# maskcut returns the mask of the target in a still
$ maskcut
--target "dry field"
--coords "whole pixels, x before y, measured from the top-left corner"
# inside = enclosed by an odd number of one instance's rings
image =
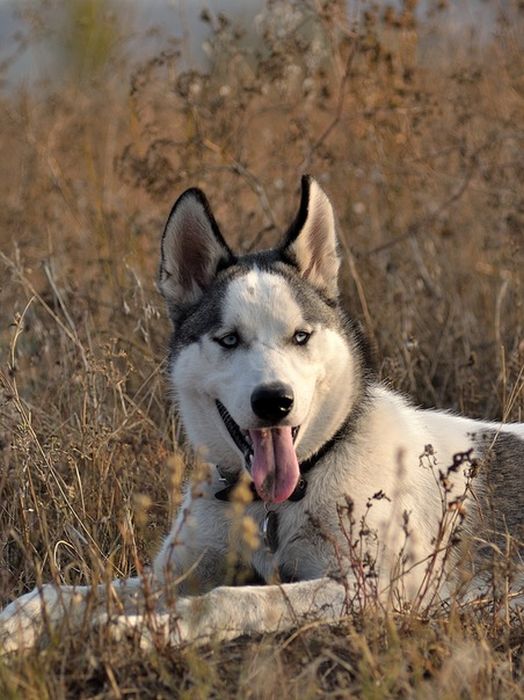
[[[523,12],[516,6],[511,22],[502,18],[486,41],[446,33],[446,3],[435,3],[433,17],[421,26],[411,14],[416,2],[404,2],[400,11],[370,11],[353,24],[342,2],[301,2],[270,2],[257,23],[256,42],[222,17],[203,17],[212,25],[209,72],[184,71],[183,46],[175,45],[138,66],[109,45],[105,15],[79,24],[99,42],[75,38],[82,52],[70,79],[57,86],[4,92],[0,97],[0,298],[0,606],[42,581],[91,583],[135,574],[151,561],[178,503],[182,473],[177,420],[169,407],[164,369],[170,327],[155,284],[160,232],[173,200],[187,186],[203,187],[229,240],[242,250],[269,245],[295,214],[300,174],[315,174],[335,202],[344,243],[343,294],[352,315],[361,321],[375,353],[380,376],[422,405],[444,407],[478,417],[524,421],[524,385]],[[72,633],[65,628],[44,649],[0,660],[0,698],[327,697],[524,698],[524,618],[505,611],[504,586],[496,588],[494,605],[394,615],[361,614],[335,628],[309,625],[291,635],[179,650],[161,647],[145,654],[134,642],[114,643],[101,630]],[[78,12],[100,7],[100,1],[74,0]],[[509,578],[511,565],[500,571],[497,579]]]

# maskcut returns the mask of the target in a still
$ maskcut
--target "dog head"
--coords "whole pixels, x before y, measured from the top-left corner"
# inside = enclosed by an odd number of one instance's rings
[[[316,181],[304,176],[299,210],[279,248],[238,257],[227,246],[205,196],[199,189],[186,190],[176,202],[170,214],[162,238],[159,287],[166,300],[174,326],[170,359],[170,374],[176,403],[189,439],[207,460],[234,471],[246,466],[262,499],[276,503],[288,499],[300,478],[300,463],[314,455],[343,425],[363,390],[364,374],[356,335],[338,307],[338,273],[340,264],[334,214],[330,201]]]

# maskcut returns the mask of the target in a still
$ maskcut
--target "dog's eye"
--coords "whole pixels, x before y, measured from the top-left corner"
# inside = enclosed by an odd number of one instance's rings
[[[297,330],[299,331],[296,331],[293,337],[293,342],[297,345],[306,345],[309,340],[311,336],[311,333],[306,331],[301,330]]]
[[[229,333],[221,337],[214,338],[214,341],[218,343],[222,347],[228,349],[233,349],[237,347],[239,343],[239,336],[235,333]]]

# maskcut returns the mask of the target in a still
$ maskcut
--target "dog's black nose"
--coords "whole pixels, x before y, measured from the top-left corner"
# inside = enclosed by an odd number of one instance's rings
[[[294,400],[292,388],[289,386],[279,382],[269,384],[261,385],[254,390],[251,396],[251,406],[256,416],[266,421],[273,423],[277,423],[288,415],[293,405]]]

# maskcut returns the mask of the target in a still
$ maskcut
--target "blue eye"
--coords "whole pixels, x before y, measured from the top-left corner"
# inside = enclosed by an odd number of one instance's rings
[[[297,330],[293,336],[293,342],[297,345],[303,346],[307,344],[312,334],[309,332],[301,330]]]
[[[237,347],[240,341],[237,333],[230,333],[218,338],[214,338],[214,341],[218,343],[222,347],[226,349],[233,349]]]

